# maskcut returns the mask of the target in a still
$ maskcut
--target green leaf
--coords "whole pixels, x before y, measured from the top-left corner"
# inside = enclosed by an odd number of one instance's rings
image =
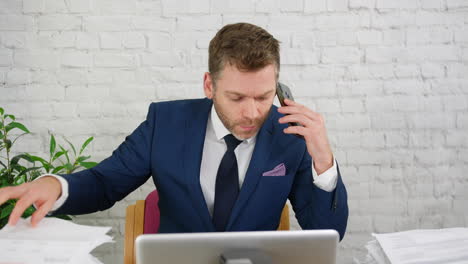
[[[90,156],[81,156],[75,161],[79,163],[84,161],[92,157]]]
[[[4,113],[4,109],[0,107],[0,115],[3,115]]]
[[[14,204],[8,204],[7,206],[2,209],[0,215],[0,219],[2,219],[10,215],[12,211],[14,208]]]
[[[5,225],[6,227],[6,225],[8,221],[8,219],[4,218],[6,219],[0,219],[0,229],[2,229]]]
[[[6,131],[8,132],[13,129],[16,128],[21,130],[25,132],[26,133],[30,133],[30,131],[22,124],[17,122],[13,122],[9,124],[6,127]]]
[[[16,119],[14,115],[9,114],[4,116],[5,119],[9,118],[13,121],[17,120]]]
[[[14,184],[14,185],[18,185],[22,184],[26,182],[26,176],[25,178],[23,174],[23,177],[15,177]]]
[[[29,156],[33,162],[41,162],[39,163],[43,164],[43,166],[46,164],[48,164],[48,162],[42,158],[37,156],[29,155]]]
[[[67,173],[71,173],[74,169],[72,165],[69,163],[65,164],[64,163],[65,170],[66,168]]]
[[[23,159],[27,161],[32,163],[34,162],[31,156],[27,154],[20,154],[16,156],[11,159],[10,164],[18,164],[20,159]]]
[[[68,139],[64,138],[65,140],[70,146],[73,151],[73,152],[76,157],[76,150],[74,146]]]
[[[3,139],[4,137],[3,133],[0,131],[0,139]],[[1,126],[0,128],[1,130]],[[1,125],[1,124],[0,123],[0,125]]]
[[[12,144],[11,140],[8,140],[8,139],[4,141],[5,143],[6,150],[9,151],[11,149],[12,145]]]
[[[33,181],[38,177],[42,175],[43,173],[41,169],[36,169],[38,170],[35,170],[30,173],[30,177],[29,181]]]
[[[58,152],[54,154],[56,155],[53,156],[52,161],[54,161],[60,157],[61,156],[65,154],[65,152],[61,151]]]
[[[49,173],[50,171],[53,167],[53,165],[48,163],[44,163],[46,164],[42,164],[44,169],[46,173]]]
[[[60,144],[59,146],[62,151],[63,151],[67,161],[67,163],[70,163],[69,155],[68,154],[68,150],[65,150]]]
[[[12,171],[15,171],[19,173],[26,169],[27,168],[23,166],[18,164],[11,164],[10,169],[11,167]]]
[[[24,218],[26,218],[32,215],[36,210],[33,206],[30,206],[29,208],[25,210],[22,216]]]
[[[27,175],[25,174],[31,171],[33,171],[41,168],[39,167],[32,167],[30,168],[26,168],[19,173],[17,177],[24,175]]]
[[[49,162],[42,158],[37,156],[29,155],[28,155],[32,162],[39,162],[41,163],[43,168],[44,168],[46,172],[49,172],[52,166]],[[36,167],[36,168],[40,169],[37,167]]]
[[[63,166],[57,166],[57,167],[53,169],[52,173],[55,174],[62,172],[63,172],[63,171],[65,167]]]
[[[80,155],[92,140],[93,142],[93,139],[95,138],[91,137],[87,139],[82,146],[79,153]]]
[[[13,140],[13,144],[21,137],[28,134],[29,133],[22,133],[22,134],[18,136]]]
[[[7,167],[0,159],[0,166],[1,164],[4,168],[8,168]]]
[[[50,156],[53,156],[55,152],[56,146],[56,142],[55,138],[53,134],[51,134],[50,141]]]
[[[98,163],[96,162],[80,162],[79,164],[85,168],[88,169],[95,167]]]

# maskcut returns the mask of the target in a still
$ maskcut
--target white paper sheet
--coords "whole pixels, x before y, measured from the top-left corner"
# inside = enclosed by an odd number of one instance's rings
[[[108,227],[99,227],[79,225],[68,221],[56,218],[46,218],[41,221],[37,227],[30,226],[30,219],[20,219],[16,226],[5,226],[0,232],[0,264],[12,263],[23,264],[49,264],[53,263],[80,264],[95,264],[100,262],[89,254],[95,248],[103,243],[112,242],[112,238],[105,234],[112,228]]]
[[[392,264],[431,264],[439,263],[468,264],[468,228],[448,228],[446,229],[420,230],[415,230],[402,232],[383,234],[373,234],[379,243],[381,247]]]

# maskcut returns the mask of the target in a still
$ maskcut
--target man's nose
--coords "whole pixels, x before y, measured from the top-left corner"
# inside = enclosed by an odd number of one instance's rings
[[[257,118],[259,114],[257,104],[255,101],[256,100],[248,100],[245,105],[243,111],[243,113],[244,117],[249,119],[253,120]]]

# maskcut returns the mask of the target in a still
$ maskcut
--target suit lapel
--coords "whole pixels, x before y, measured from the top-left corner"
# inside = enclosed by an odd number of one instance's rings
[[[226,230],[230,230],[241,210],[245,205],[254,191],[262,175],[262,171],[270,156],[274,142],[273,126],[274,128],[273,111],[277,110],[273,106],[268,118],[260,130],[257,136],[256,143],[246,175],[237,200],[232,211]]]
[[[202,157],[207,124],[209,113],[212,105],[212,101],[206,98],[199,106],[192,109],[192,115],[186,119],[185,129],[183,162],[184,162],[186,181],[189,185],[188,191],[192,201],[193,206],[198,213],[205,227],[205,230],[214,231],[214,226],[213,226],[200,184],[200,170]],[[187,221],[191,221],[188,218]]]

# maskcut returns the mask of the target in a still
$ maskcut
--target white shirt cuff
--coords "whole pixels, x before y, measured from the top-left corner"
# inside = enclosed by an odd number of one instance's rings
[[[35,180],[46,176],[50,176],[55,178],[60,182],[61,186],[61,195],[54,204],[49,213],[54,211],[61,207],[65,202],[68,197],[68,182],[62,177],[58,175],[52,174],[45,174],[36,178]],[[35,205],[33,206],[37,208]]]
[[[336,161],[337,160],[333,159],[333,166],[318,176],[314,165],[312,161],[312,168],[313,172],[312,173],[314,182],[313,183],[319,188],[325,191],[330,192],[334,190],[336,188],[338,176],[338,173],[336,165]]]

